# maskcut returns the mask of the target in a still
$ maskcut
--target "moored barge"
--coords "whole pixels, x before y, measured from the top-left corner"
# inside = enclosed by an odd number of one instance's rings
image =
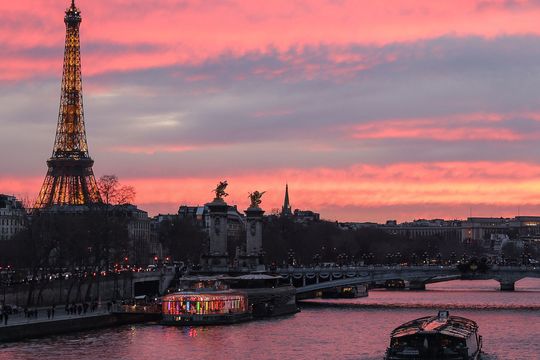
[[[386,360],[437,359],[475,360],[480,358],[482,339],[478,332],[478,325],[472,320],[456,316],[450,316],[448,311],[439,311],[438,315],[419,318],[403,324],[392,331],[390,345],[386,352]]]
[[[232,324],[252,319],[250,310],[248,306],[247,296],[244,292],[236,291],[230,289],[218,279],[214,278],[204,278],[200,277],[195,279],[190,279],[191,285],[189,289],[183,289],[173,293],[166,295],[162,298],[162,323],[168,325],[209,325]]]

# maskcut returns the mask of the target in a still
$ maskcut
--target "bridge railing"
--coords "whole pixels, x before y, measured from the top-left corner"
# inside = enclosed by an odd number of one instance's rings
[[[288,267],[278,268],[274,271],[277,273],[291,273],[334,272],[370,271],[389,270],[425,270],[429,271],[440,270],[455,270],[458,268],[454,265],[449,266],[447,265],[416,265],[412,266],[392,265],[393,266],[385,265],[369,265],[367,266],[352,266],[330,267],[323,267],[319,266],[313,267]],[[540,266],[524,265],[520,266],[490,265],[489,270],[502,271],[540,271]]]
[[[296,273],[327,272],[350,272],[367,271],[371,272],[376,271],[393,270],[391,271],[400,270],[439,270],[443,269],[454,270],[457,268],[454,266],[430,265],[412,266],[407,266],[395,265],[391,266],[383,265],[370,265],[368,266],[354,266],[332,267],[293,267],[277,268],[276,271],[278,273]]]

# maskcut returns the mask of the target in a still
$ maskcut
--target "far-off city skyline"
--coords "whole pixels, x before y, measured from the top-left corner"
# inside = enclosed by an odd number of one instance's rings
[[[533,1],[416,1],[370,2],[328,0],[324,1],[220,2],[159,0],[134,2],[79,2],[84,19],[80,29],[86,130],[96,176],[114,174],[137,191],[136,204],[153,214],[175,212],[180,204],[201,205],[212,199],[211,190],[219,180],[228,179],[229,202],[245,209],[249,204],[248,193],[254,190],[266,191],[263,207],[268,211],[281,207],[287,182],[293,208],[315,210],[327,219],[383,222],[388,219],[403,221],[419,218],[464,218],[468,216],[509,216],[540,213],[540,101],[538,97],[540,53],[540,3]],[[0,109],[1,192],[36,199],[46,172],[57,124],[65,29],[62,18],[66,0],[22,1],[0,3]]]

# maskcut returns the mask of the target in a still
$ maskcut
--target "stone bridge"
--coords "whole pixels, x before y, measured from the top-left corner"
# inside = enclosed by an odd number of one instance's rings
[[[164,292],[170,285],[175,276],[174,270],[170,269],[163,269],[158,271],[142,272],[133,273],[132,282],[132,296],[145,295],[163,294]]]
[[[513,291],[516,281],[528,277],[540,278],[540,266],[499,266],[495,265],[485,272],[471,272],[463,273],[454,266],[375,266],[345,267],[279,268],[276,271],[283,279],[296,287],[298,294],[307,293],[335,287],[392,280],[409,280],[411,289],[425,289],[425,284],[459,279],[468,280],[478,280],[493,279],[499,282],[503,291]]]

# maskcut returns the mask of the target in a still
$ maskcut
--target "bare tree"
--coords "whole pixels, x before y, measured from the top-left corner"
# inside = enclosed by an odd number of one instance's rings
[[[136,193],[134,188],[131,186],[124,185],[119,188],[116,194],[116,198],[115,200],[117,204],[126,204],[131,203],[134,201]]]
[[[24,209],[28,212],[34,208],[36,201],[37,198],[34,196],[35,197],[31,197],[26,193],[22,194],[21,193],[18,197]]]
[[[120,205],[130,203],[134,201],[136,193],[134,187],[126,185],[120,185],[117,175],[104,175],[99,178],[98,183],[98,187],[103,200],[105,204]]]

